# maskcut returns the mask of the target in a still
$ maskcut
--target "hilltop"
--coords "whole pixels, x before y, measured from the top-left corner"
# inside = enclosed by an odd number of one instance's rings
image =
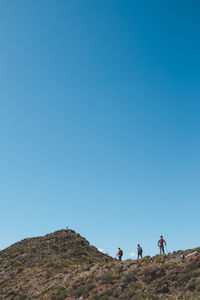
[[[42,237],[25,239],[15,244],[0,252],[0,299],[13,299],[17,300],[30,299],[52,300],[77,299],[140,299],[144,298],[149,299],[187,299],[194,299],[200,295],[200,248],[191,250],[174,252],[164,257],[158,255],[154,257],[144,257],[139,263],[135,260],[129,260],[120,262],[98,251],[95,247],[90,245],[88,241],[72,230],[60,230]],[[182,260],[181,255],[187,256],[190,253],[194,253]]]

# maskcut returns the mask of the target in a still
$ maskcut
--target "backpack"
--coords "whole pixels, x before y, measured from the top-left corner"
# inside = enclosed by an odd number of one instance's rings
[[[163,240],[164,239],[160,238],[160,243],[159,241],[161,247],[163,244]]]
[[[143,251],[141,246],[140,248],[139,246],[138,251],[140,253]]]
[[[119,255],[119,256],[123,256],[123,252],[120,248]]]

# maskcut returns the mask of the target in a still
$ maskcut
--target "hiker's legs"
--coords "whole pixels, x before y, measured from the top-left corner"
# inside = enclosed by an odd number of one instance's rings
[[[166,254],[164,252],[164,245],[161,245],[160,247],[161,251],[160,249],[161,255],[164,254],[162,255]]]
[[[119,256],[119,261],[121,261],[121,256]]]

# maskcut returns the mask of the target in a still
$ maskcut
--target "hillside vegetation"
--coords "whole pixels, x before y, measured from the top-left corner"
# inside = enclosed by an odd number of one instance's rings
[[[19,242],[0,252],[0,299],[14,299],[18,300],[27,299],[57,300],[72,299],[186,299],[200,299],[200,248],[191,250],[174,252],[164,257],[158,255],[154,257],[144,257],[139,263],[135,260],[129,260],[120,262],[100,252],[80,235],[71,230],[61,230],[43,237],[32,238],[28,238]],[[180,255],[196,252],[182,260]]]

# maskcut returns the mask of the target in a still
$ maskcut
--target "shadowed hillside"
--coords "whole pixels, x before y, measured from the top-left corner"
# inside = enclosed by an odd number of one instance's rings
[[[54,300],[75,299],[166,299],[194,299],[200,296],[200,249],[190,250],[173,253],[163,257],[158,255],[152,258],[146,256],[138,263],[134,260],[120,262],[100,252],[83,238],[78,234],[71,230],[61,230],[43,237],[25,239],[0,252],[0,299],[47,299]],[[184,254],[194,253],[182,260],[180,255]]]

